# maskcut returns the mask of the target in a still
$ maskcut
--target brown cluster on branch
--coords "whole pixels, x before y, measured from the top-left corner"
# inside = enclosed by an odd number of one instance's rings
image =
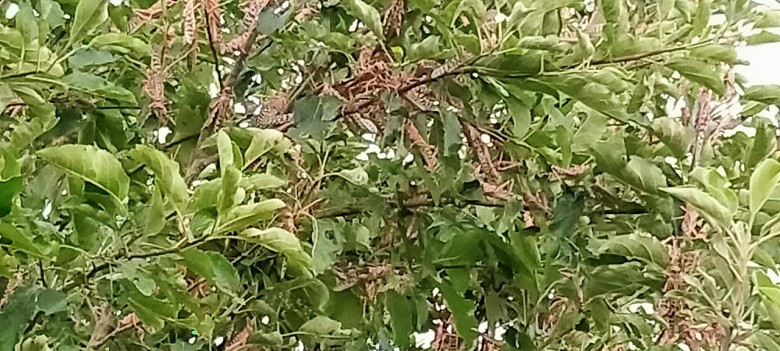
[[[404,17],[406,10],[406,0],[394,0],[390,6],[382,13],[382,22],[384,25],[383,31],[387,40],[392,40],[400,35]]]
[[[135,32],[143,25],[160,18],[164,12],[163,10],[172,7],[179,0],[161,0],[156,2],[148,8],[144,9],[134,9],[130,22],[130,32]]]
[[[384,263],[368,263],[360,265],[353,264],[352,262],[341,262],[334,265],[333,271],[338,279],[339,289],[344,290],[358,285],[362,285],[366,292],[366,296],[370,301],[374,301],[378,293],[380,292],[379,281],[392,274],[396,274],[402,281],[402,286],[397,287],[398,290],[404,290],[403,281],[409,282],[409,278],[404,275],[391,265]]]
[[[342,115],[373,132],[377,132],[376,128],[366,125],[369,121],[380,129],[386,124],[386,110],[380,99],[382,93],[398,91],[408,80],[407,76],[392,69],[390,60],[385,52],[371,48],[362,48],[359,53],[353,72],[352,78],[338,84],[329,87],[322,93],[329,93],[334,95],[342,101]]]
[[[254,326],[256,322],[256,318],[246,319],[245,327],[237,333],[233,335],[227,344],[225,350],[229,351],[250,350],[245,348],[246,345],[249,338],[256,328]]]
[[[206,13],[207,30],[209,35],[210,42],[215,43],[219,43],[221,40],[221,23],[222,17],[220,5],[218,0],[203,0]]]
[[[183,17],[184,37],[184,42],[189,45],[193,45],[196,41],[197,37],[197,29],[198,25],[197,20],[197,10],[201,4],[199,0],[185,0],[182,17]]]
[[[293,114],[288,112],[290,107],[289,95],[281,90],[268,96],[263,100],[262,105],[258,114],[252,118],[252,125],[262,128],[270,128],[282,130],[286,130],[290,126],[293,121]]]
[[[423,137],[412,121],[407,121],[405,124],[405,130],[410,142],[411,146],[419,150],[423,158],[426,168],[431,172],[435,171],[438,166],[437,149],[434,145],[429,144]]]
[[[150,64],[147,70],[142,88],[142,92],[150,99],[149,108],[159,120],[161,125],[167,124],[167,109],[164,88],[168,75],[166,64],[167,54],[171,47],[175,38],[175,33],[173,27],[168,27],[165,35],[160,46],[160,49],[152,55]]]
[[[266,6],[270,0],[249,0],[242,9],[244,13],[244,16],[241,23],[241,34],[222,46],[221,49],[222,53],[227,53],[242,52],[244,55],[251,46],[246,44],[252,37],[257,25],[257,21],[261,12]]]

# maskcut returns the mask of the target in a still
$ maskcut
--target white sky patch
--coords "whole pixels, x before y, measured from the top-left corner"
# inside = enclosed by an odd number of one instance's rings
[[[44,208],[42,212],[42,216],[46,219],[48,219],[52,211],[52,204],[50,200],[47,200],[46,199]]]
[[[157,130],[155,134],[156,134],[158,141],[158,143],[163,144],[165,144],[167,139],[171,132],[169,128],[164,126]]]
[[[224,342],[224,338],[223,336],[219,336],[214,339],[214,345],[218,347],[219,346]]]
[[[431,348],[436,334],[434,330],[429,330],[423,333],[414,333],[413,335],[415,342],[415,347],[422,349],[427,349]]]
[[[7,9],[6,8],[5,16],[8,20],[14,18],[19,11],[19,6],[15,3],[10,3]]]
[[[114,6],[119,6],[123,4],[124,2],[124,0],[109,0],[109,3]]]

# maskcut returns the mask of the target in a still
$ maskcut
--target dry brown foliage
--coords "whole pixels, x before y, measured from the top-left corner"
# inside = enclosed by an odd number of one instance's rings
[[[405,125],[405,130],[412,146],[418,149],[422,155],[427,169],[432,172],[438,167],[437,150],[435,146],[430,144],[425,140],[416,127],[411,121],[407,121]]]
[[[196,0],[185,0],[183,11],[184,41],[186,44],[191,45],[195,43],[197,36],[197,20],[196,16],[197,10],[201,3]]]
[[[247,319],[245,327],[239,332],[233,336],[227,344],[225,351],[237,351],[243,349],[247,342],[252,332],[254,332],[255,318]]]
[[[17,272],[12,279],[10,279],[6,286],[5,292],[0,299],[0,309],[6,304],[8,300],[15,290],[17,288],[23,283],[24,277],[22,272]]]
[[[150,99],[149,108],[159,120],[162,126],[168,123],[166,101],[164,93],[164,86],[168,76],[166,65],[167,53],[171,46],[175,38],[175,32],[172,27],[168,27],[166,37],[160,46],[160,49],[152,55],[151,60],[142,88],[142,92]]]
[[[208,123],[204,124],[204,128],[211,128],[216,129],[220,127],[232,117],[233,111],[234,92],[232,86],[226,85],[222,89],[216,99],[210,104],[210,118]]]
[[[280,91],[269,96],[264,99],[258,115],[253,118],[252,124],[261,128],[282,128],[293,122],[293,114],[287,112],[290,104],[288,94],[285,92]]]
[[[583,174],[589,169],[589,165],[575,165],[567,168],[563,168],[552,165],[552,172],[554,177],[559,180],[573,179],[578,177]]]
[[[246,52],[252,45],[247,45],[257,24],[257,22],[260,12],[265,8],[269,1],[270,0],[249,0],[244,5],[242,9],[244,13],[241,25],[240,35],[234,38],[229,42],[221,47],[221,51],[224,53],[228,53],[241,52],[246,55]]]
[[[382,22],[384,25],[383,31],[387,39],[390,40],[400,35],[400,33],[404,15],[406,10],[406,0],[394,0],[392,4],[382,13]]]
[[[219,4],[219,0],[202,0],[206,11],[206,15],[208,28],[209,37],[213,44],[217,44],[221,42],[221,9]]]
[[[360,114],[349,119],[366,128],[368,123],[360,119],[365,119],[369,121],[375,126],[384,127],[386,115],[385,109],[379,98],[383,93],[398,91],[407,80],[403,75],[392,70],[389,58],[384,52],[370,48],[362,48],[353,71],[353,77],[341,83],[323,89],[323,94],[331,94],[339,98],[342,102],[342,116],[349,116],[355,114]]]
[[[148,23],[161,17],[163,13],[163,5],[167,8],[171,7],[179,0],[166,0],[164,1],[156,1],[153,5],[146,9],[137,9],[133,11],[132,17],[130,21],[130,31],[133,32],[137,31],[141,26]]]

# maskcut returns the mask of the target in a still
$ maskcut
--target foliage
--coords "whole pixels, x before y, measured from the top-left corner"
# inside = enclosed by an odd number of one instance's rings
[[[0,148],[0,283],[0,350],[153,349],[290,349],[301,343],[308,349],[417,348],[410,334],[438,328],[436,346],[443,349],[446,326],[451,324],[462,349],[485,348],[486,338],[502,336],[505,350],[672,350],[681,342],[693,349],[780,349],[780,285],[770,277],[780,263],[780,172],[775,127],[757,114],[780,101],[780,86],[747,86],[731,67],[741,64],[734,46],[780,41],[771,29],[780,25],[780,14],[746,0],[538,0],[462,0],[194,1],[21,0],[0,2],[2,11],[16,13],[0,22]],[[737,126],[755,129],[755,135],[727,132]]]

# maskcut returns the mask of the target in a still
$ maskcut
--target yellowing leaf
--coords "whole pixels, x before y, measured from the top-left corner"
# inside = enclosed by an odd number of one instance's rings
[[[90,41],[89,46],[106,51],[129,55],[136,57],[146,57],[151,55],[151,49],[149,45],[142,40],[123,33],[108,33],[95,37]]]
[[[310,255],[304,251],[297,237],[291,233],[281,228],[271,228],[263,230],[251,228],[242,232],[239,236],[245,240],[258,244],[272,251],[280,253],[286,256],[288,265],[292,268],[295,274],[305,277],[312,277],[311,268],[312,260]]]
[[[261,220],[268,220],[272,218],[275,211],[286,206],[284,202],[278,199],[269,199],[253,204],[241,205],[230,209],[221,220],[221,224],[214,232],[218,234],[242,230],[251,225],[257,224]]]
[[[750,210],[752,215],[755,216],[777,187],[780,180],[780,162],[772,159],[767,159],[757,165],[750,178]]]
[[[189,200],[187,186],[180,172],[178,163],[168,158],[165,154],[158,150],[146,145],[138,145],[131,155],[136,160],[145,164],[155,174],[155,182],[169,199],[181,216],[186,212],[187,204]]]
[[[38,151],[37,155],[46,161],[59,167],[74,175],[79,177],[95,185],[104,190],[122,203],[127,200],[129,185],[130,181],[121,164],[113,155],[106,151],[93,146],[85,145],[63,145],[61,146],[51,147]]]

